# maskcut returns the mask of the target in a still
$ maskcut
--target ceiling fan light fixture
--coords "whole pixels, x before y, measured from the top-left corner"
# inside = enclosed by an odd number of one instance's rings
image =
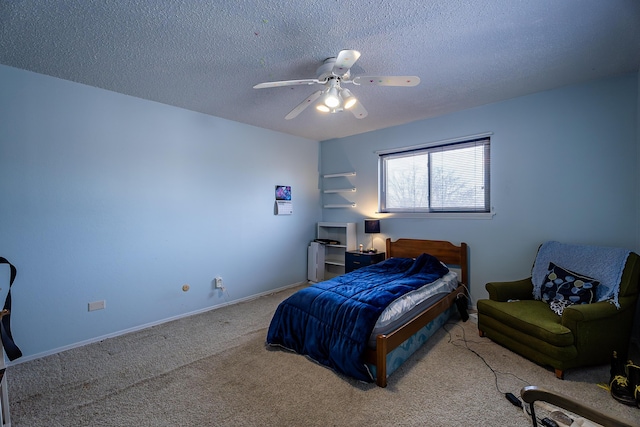
[[[343,100],[343,105],[344,109],[349,109],[353,107],[357,101],[357,100],[353,94],[347,89],[342,89],[341,94],[341,96]]]
[[[328,91],[324,99],[324,104],[331,109],[333,109],[339,106],[341,101],[339,95],[338,91],[336,87],[331,87]]]
[[[360,76],[352,77],[351,68],[360,56],[360,52],[350,49],[342,49],[336,57],[327,58],[316,71],[316,79],[301,79],[281,81],[266,82],[255,85],[254,89],[271,88],[285,86],[320,84],[325,86],[310,95],[285,116],[286,120],[293,119],[309,106],[314,105],[317,111],[328,113],[338,113],[348,110],[358,119],[362,119],[368,116],[368,112],[357,98],[348,90],[341,87],[341,83],[351,83],[357,86],[365,85],[388,86],[415,86],[420,83],[420,78],[416,76]]]

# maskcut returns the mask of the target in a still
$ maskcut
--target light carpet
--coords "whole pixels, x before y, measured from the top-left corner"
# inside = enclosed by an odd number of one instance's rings
[[[552,371],[534,364],[486,339],[478,337],[475,323],[454,319],[436,334],[414,356],[389,378],[389,386],[384,389],[343,377],[299,355],[265,347],[266,329],[277,304],[297,289],[292,289],[246,302],[236,304],[14,366],[7,369],[13,427],[62,426],[455,426],[531,426],[531,420],[504,398],[506,391],[518,395],[523,386],[532,384],[582,399],[584,403],[633,423],[640,421],[640,409],[617,404],[597,383],[608,381],[608,366],[569,370],[564,381],[556,379]]]

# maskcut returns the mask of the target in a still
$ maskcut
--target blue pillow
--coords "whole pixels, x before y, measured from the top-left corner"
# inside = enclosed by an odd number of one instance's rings
[[[543,301],[549,303],[554,312],[560,315],[566,306],[576,304],[588,304],[596,301],[596,290],[599,282],[589,277],[571,271],[558,266],[551,262],[541,288],[541,296]]]

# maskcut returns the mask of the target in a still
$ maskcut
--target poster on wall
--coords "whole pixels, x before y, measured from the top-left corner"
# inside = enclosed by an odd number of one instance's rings
[[[291,201],[291,186],[277,185],[276,184],[275,190],[276,200],[289,201]]]
[[[291,187],[292,186],[280,185],[275,185],[275,199],[276,197],[275,214],[278,215],[292,215]]]

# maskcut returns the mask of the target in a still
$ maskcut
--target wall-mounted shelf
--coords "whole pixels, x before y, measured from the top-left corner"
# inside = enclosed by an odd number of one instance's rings
[[[322,192],[326,194],[347,193],[352,193],[356,192],[356,187],[342,187],[344,188],[326,189]],[[324,208],[349,208],[356,207],[356,203],[347,201],[347,203],[328,203],[323,205]],[[356,176],[356,172],[350,172],[327,174],[323,175],[323,178],[327,179],[330,178],[345,178],[352,177]],[[352,184],[348,180],[344,180],[340,182],[344,185],[345,184]],[[339,201],[340,198],[336,198],[334,197],[333,201]],[[329,198],[326,202],[331,201],[331,198]]]
[[[356,192],[356,188],[354,187],[352,188],[333,189],[325,190],[322,192],[326,193],[332,193],[351,192]]]
[[[353,203],[343,204],[326,204],[322,206],[325,208],[349,208],[356,207],[356,203],[354,201]]]
[[[331,174],[327,174],[323,175],[323,178],[328,178],[343,177],[356,176],[356,172],[355,171],[353,172],[337,173]]]

